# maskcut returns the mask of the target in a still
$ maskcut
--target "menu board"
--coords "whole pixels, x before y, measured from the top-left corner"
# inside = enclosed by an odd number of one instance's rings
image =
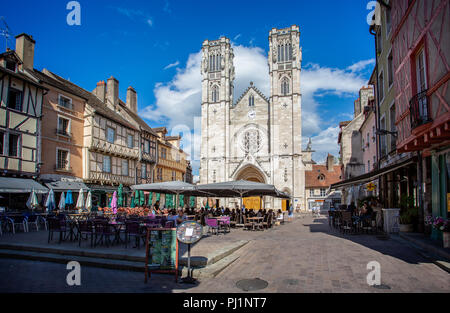
[[[177,268],[177,244],[176,229],[150,229],[148,252],[148,268],[158,270],[171,270]]]

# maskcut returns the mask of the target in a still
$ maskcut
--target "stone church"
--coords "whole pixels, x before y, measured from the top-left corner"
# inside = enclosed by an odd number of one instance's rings
[[[265,197],[245,198],[244,203],[247,208],[285,209],[292,202],[295,208],[304,208],[305,170],[302,160],[301,96],[300,81],[302,54],[299,43],[300,37],[299,27],[294,25],[288,28],[271,30],[269,34],[269,53],[268,57],[270,81],[270,96],[265,95],[251,82],[242,95],[235,102],[233,95],[235,72],[233,62],[234,55],[229,39],[224,37],[213,41],[205,40],[202,49],[202,118],[200,178],[200,184],[230,181],[242,179],[271,184],[290,195],[291,201]],[[234,208],[239,203],[239,199],[210,199],[209,206],[217,204]]]

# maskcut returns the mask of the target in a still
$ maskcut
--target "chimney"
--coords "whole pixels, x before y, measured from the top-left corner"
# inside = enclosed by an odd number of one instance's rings
[[[137,113],[137,94],[134,88],[130,86],[129,88],[128,86],[127,93],[126,104],[127,106],[132,112]]]
[[[95,88],[94,93],[102,102],[105,102],[106,98],[106,85],[105,81],[101,81],[97,83],[97,87]]]
[[[22,68],[23,66],[23,69],[33,70],[34,68],[34,56],[35,40],[30,35],[23,33],[15,37],[16,39],[16,52],[21,59],[23,63]]]
[[[107,84],[106,99],[107,105],[109,105],[115,110],[119,103],[119,81],[112,76],[107,80]]]
[[[327,170],[330,171],[334,171],[334,156],[330,154],[328,154],[327,159]]]

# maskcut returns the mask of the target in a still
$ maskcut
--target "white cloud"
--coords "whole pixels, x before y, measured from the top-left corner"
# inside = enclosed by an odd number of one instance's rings
[[[348,67],[347,69],[353,72],[358,72],[365,69],[366,68],[370,65],[374,65],[375,63],[375,59],[368,59],[370,60],[366,60],[360,61]]]
[[[241,37],[241,34],[239,34],[237,35],[232,39],[235,41]]]
[[[179,65],[179,61],[178,60],[175,62],[170,64],[165,67],[164,66],[164,70],[166,70],[170,68],[175,67]]]
[[[358,90],[368,82],[360,72],[372,63],[366,61],[353,64],[345,69],[327,67],[316,64],[308,64],[303,67],[301,77],[302,105],[302,133],[305,138],[312,137],[313,143],[313,149],[317,151],[314,157],[321,160],[329,153],[336,155],[338,148],[337,143],[338,127],[334,127],[329,120],[322,120],[320,108],[321,104],[317,99],[326,94],[331,94],[338,97],[357,97]],[[201,51],[190,54],[185,67],[176,68],[176,74],[170,82],[156,84],[154,90],[156,101],[155,106],[143,108],[140,113],[144,118],[167,126],[169,130],[175,127],[175,135],[182,129],[192,130],[190,135],[183,131],[183,138],[184,150],[190,154],[194,173],[198,173],[200,155],[198,150],[200,146],[200,125],[194,129],[194,117],[199,118],[201,113]],[[270,97],[270,79],[266,52],[260,48],[233,44],[235,72],[236,73],[234,98],[235,102],[247,87],[251,81],[266,97]],[[349,112],[341,112],[349,115],[353,109],[353,100],[349,100]],[[169,64],[166,68],[180,65],[177,60],[178,65]],[[303,140],[305,146],[308,140]]]
[[[119,7],[114,7],[110,6],[110,8],[127,17],[133,20],[139,19],[143,21],[150,26],[153,26],[153,19],[145,12],[141,10],[127,8]]]
[[[329,127],[321,131],[316,135],[311,137],[312,143],[312,148],[315,152],[313,156],[314,161],[318,163],[322,163],[325,161],[328,154],[329,153],[335,156],[339,154],[338,152],[339,148],[337,144],[337,140],[339,132],[340,131],[339,126],[334,127]],[[308,141],[309,137],[303,137],[303,141],[306,145]]]

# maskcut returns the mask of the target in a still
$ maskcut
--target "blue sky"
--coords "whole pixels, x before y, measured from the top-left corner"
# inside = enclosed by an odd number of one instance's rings
[[[313,137],[313,146],[317,151],[314,158],[320,162],[328,152],[335,154],[339,151],[336,140],[338,121],[349,120],[353,110],[353,101],[358,97],[357,92],[368,80],[374,65],[373,37],[369,33],[366,17],[370,12],[367,8],[368,1],[355,0],[329,1],[324,0],[310,1],[299,0],[282,2],[261,0],[256,1],[190,1],[186,0],[114,1],[78,1],[81,6],[81,26],[69,26],[66,22],[68,1],[45,0],[41,1],[19,1],[10,6],[3,4],[0,15],[4,16],[14,35],[24,32],[32,35],[36,41],[35,68],[40,69],[46,68],[70,80],[88,90],[94,89],[98,81],[105,80],[113,75],[120,81],[120,97],[125,100],[127,87],[131,85],[137,90],[139,111],[151,126],[174,126],[183,123],[192,129],[194,117],[200,113],[199,93],[200,89],[199,52],[204,39],[213,40],[225,35],[232,40],[235,52],[236,80],[236,100],[251,80],[269,97],[266,59],[268,51],[268,33],[272,27],[282,28],[295,24],[300,26],[301,33],[300,44],[303,50],[302,90],[303,94],[303,137]],[[185,142],[185,147],[193,146],[197,133]],[[0,39],[0,50],[5,51],[5,41]],[[194,158],[199,158],[192,149],[186,148]],[[14,46],[14,39],[8,44]],[[194,174],[197,167],[194,161]]]

